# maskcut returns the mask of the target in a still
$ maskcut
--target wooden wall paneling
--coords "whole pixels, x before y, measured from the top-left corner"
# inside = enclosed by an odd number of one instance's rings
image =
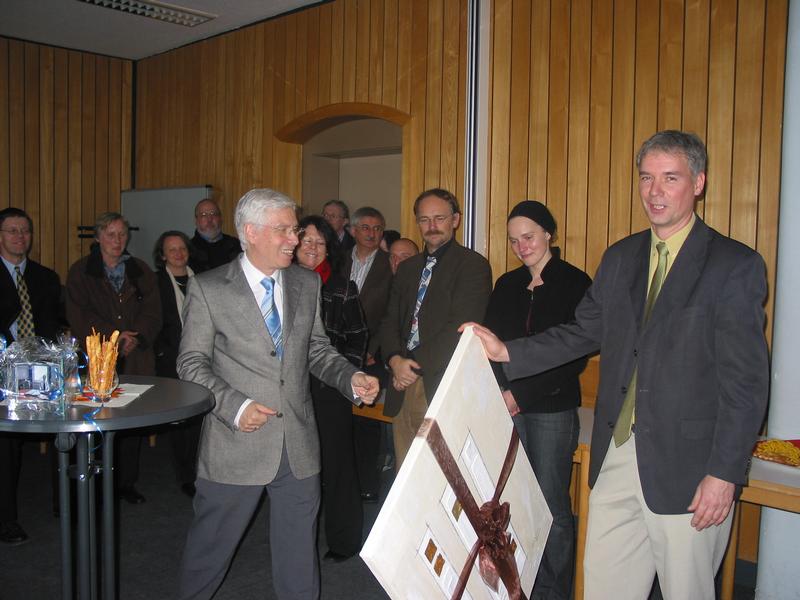
[[[529,150],[527,182],[527,197],[548,204],[547,192],[549,117],[550,39],[550,1],[532,2],[530,32],[531,44],[531,65],[529,103],[530,101],[528,130]]]
[[[274,74],[275,72],[272,100],[274,108],[273,119],[275,126],[289,121],[283,109],[284,101],[286,38],[286,19],[279,19],[274,21]],[[273,161],[272,166],[273,186],[279,189],[278,182],[280,177],[284,170],[285,153],[278,151],[278,142],[271,137],[273,146]]]
[[[216,39],[218,43],[216,64],[217,74],[215,78],[216,86],[214,97],[215,139],[213,143],[216,153],[214,160],[215,169],[211,172],[215,174],[215,179],[212,183],[216,186],[222,185],[221,174],[224,168],[225,158],[225,144],[221,142],[227,134],[226,122],[229,92],[225,83],[225,75],[227,64],[227,57],[230,51],[230,47],[226,36],[222,36]],[[232,197],[227,188],[223,188],[219,198],[225,208],[226,214],[232,214],[232,208],[238,199]],[[283,95],[276,92],[271,99],[276,108],[280,102],[282,108]],[[227,231],[233,232],[232,218],[222,222]],[[275,63],[277,69],[278,59],[276,54]]]
[[[661,5],[658,60],[659,70],[658,93],[658,129],[676,129],[680,128],[682,121],[683,75],[683,64],[684,0],[662,0]]]
[[[456,140],[456,148],[454,148],[456,165],[456,181],[455,188],[459,194],[463,194],[462,190],[465,190],[465,161],[464,154],[466,135],[466,96],[464,92],[467,88],[467,39],[468,7],[467,2],[461,0],[458,5],[458,16],[460,34],[457,39],[459,50],[458,54],[457,113],[458,134]],[[462,198],[463,202],[467,202],[468,198]],[[478,190],[473,190],[474,195]]]
[[[355,87],[355,102],[369,102],[370,56],[370,41],[371,37],[370,26],[370,17],[371,9],[370,0],[357,0],[355,36],[356,58]]]
[[[765,32],[762,120],[761,125],[762,134],[761,141],[758,204],[758,224],[756,249],[764,258],[767,265],[777,265],[777,246],[781,169],[782,120],[784,105],[784,58],[786,54],[788,10],[787,1],[768,1],[766,13]],[[766,330],[768,339],[771,343],[773,328],[773,313],[775,292],[776,268],[767,268],[767,276],[769,293],[767,304],[768,321]]]
[[[264,40],[263,52],[264,56],[263,61],[265,75],[263,79],[263,96],[261,109],[263,113],[262,118],[262,132],[261,175],[263,185],[268,185],[273,179],[274,135],[274,113],[270,109],[274,95],[275,81],[274,71],[275,51],[273,31],[275,27],[275,21],[268,21],[262,25]],[[321,95],[326,89],[329,96],[330,90],[330,83],[324,86],[320,84]],[[322,17],[320,21],[323,29],[330,30],[325,26],[326,20]],[[329,44],[322,47],[321,55],[329,54],[324,48],[329,48]],[[320,73],[322,74],[324,67],[321,66]]]
[[[759,179],[759,158],[761,143],[762,72],[763,66],[765,0],[752,0],[740,4],[737,33],[735,101],[734,118],[734,138],[732,172],[735,178],[731,196],[731,219],[730,236],[752,247],[756,248],[756,239]]]
[[[39,45],[25,42],[24,47],[24,151],[23,157],[25,178],[24,187],[24,209],[28,214],[33,222],[35,230],[39,231],[40,221],[40,211],[39,198],[40,186],[39,151],[40,147],[39,128],[40,123],[39,116],[40,99],[39,94]],[[35,238],[31,250],[31,255],[34,260],[39,260],[39,240]]]
[[[244,91],[247,109],[242,125],[246,133],[245,157],[243,163],[246,169],[242,193],[250,189],[263,186],[263,170],[261,158],[263,151],[263,146],[271,144],[271,139],[262,137],[264,112],[260,101],[264,96],[264,81],[266,73],[264,50],[265,42],[262,28],[248,28],[248,42],[251,46],[248,50],[252,56],[250,67],[252,75],[244,73],[246,83]]]
[[[300,11],[296,13],[297,33],[295,48],[296,62],[295,68],[294,105],[295,116],[304,114],[307,109],[307,68],[309,60],[308,51],[309,40],[308,37],[308,11]],[[251,27],[246,31],[252,31],[255,29]]]
[[[9,138],[10,134],[9,125],[10,118],[9,105],[9,92],[10,88],[9,75],[9,41],[5,38],[0,38],[0,210],[10,206],[10,151]]]
[[[9,40],[9,60],[8,64],[9,82],[8,116],[9,120],[9,177],[10,205],[24,208],[25,198],[25,118],[24,95],[25,85],[24,62],[24,50],[23,43],[16,40]]]
[[[345,2],[337,2],[330,5],[331,9],[331,57],[330,80],[330,103],[337,103],[342,102],[343,97],[344,79],[344,48],[345,30],[344,26]]]
[[[570,62],[569,58],[570,38],[570,4],[565,2],[551,2],[551,36],[550,57],[549,112],[548,117],[549,123],[547,148],[548,152],[547,199],[548,206],[556,221],[563,229],[566,222],[566,203],[568,154]]]
[[[96,56],[84,54],[82,58],[82,104],[81,111],[82,133],[81,139],[82,143],[80,159],[81,163],[81,207],[82,225],[93,225],[97,215],[95,208],[95,182],[94,178],[95,156],[95,130]],[[89,252],[91,240],[82,240],[82,255]]]
[[[488,257],[495,278],[507,271],[506,217],[508,213],[509,176],[510,115],[512,104],[513,59],[512,54],[515,45],[513,23],[515,6],[512,0],[497,0],[493,6],[492,26],[495,33],[492,37],[492,86],[491,91],[492,101],[491,122],[489,188],[490,210],[488,217],[489,248]],[[511,35],[501,35],[500,32],[511,32]]]
[[[441,178],[441,165],[439,153],[442,143],[442,107],[443,39],[442,31],[443,19],[443,0],[428,0],[427,37],[427,75],[425,117],[425,146],[426,160],[424,164],[424,187],[428,189],[440,184]]]
[[[460,0],[445,0],[443,4],[442,27],[442,50],[440,112],[441,131],[440,148],[440,175],[438,185],[455,193],[462,205],[464,200],[457,185],[458,161],[463,158],[459,152],[458,137],[460,126],[463,122],[459,120],[459,97],[464,95],[464,87],[459,87],[460,59],[460,34],[458,28],[446,25],[460,22]]]
[[[631,199],[636,188],[632,186],[634,171],[633,161],[635,151],[633,145],[634,95],[636,32],[636,0],[618,0],[614,6],[612,86],[611,111],[611,147],[609,193],[610,201],[608,223],[608,243],[612,244],[629,234],[631,230],[631,211],[637,209]]]
[[[642,142],[648,138],[657,130],[658,122],[659,38],[659,21],[656,17],[659,13],[659,0],[639,0],[637,15],[636,63],[634,91],[635,96],[634,117],[634,153],[638,150]],[[631,232],[643,230],[649,226],[646,216],[641,206],[638,191],[638,185],[634,179],[630,197],[632,202],[631,219]]]
[[[319,14],[319,51],[318,70],[319,74],[317,107],[326,105],[330,103],[331,96],[332,46],[332,17],[333,5],[326,4],[320,7]]]
[[[296,95],[297,75],[296,71],[297,63],[297,55],[296,51],[297,43],[297,27],[298,13],[294,13],[286,16],[286,41],[284,77],[284,122],[290,121],[298,114],[296,110]]]
[[[491,231],[497,236],[498,258],[502,248],[505,259],[503,265],[498,265],[493,274],[498,276],[520,264],[506,240],[506,218],[512,207],[527,196],[528,155],[529,141],[528,137],[530,100],[531,50],[531,2],[515,0],[504,8],[509,14],[503,16],[511,20],[511,36],[504,36],[508,41],[501,42],[502,48],[495,46],[495,50],[502,50],[498,60],[508,59],[510,70],[503,69],[497,85],[508,85],[510,93],[507,99],[504,94],[499,100],[508,103],[510,107],[503,122],[498,124],[501,128],[500,134],[507,139],[508,156],[507,163],[508,172],[504,178],[505,198],[500,192],[497,198],[492,194],[492,203],[497,202],[496,210],[492,211],[494,226]],[[502,80],[510,76],[510,80]]]
[[[369,103],[382,104],[382,99],[384,48],[384,0],[371,0],[369,7],[369,36],[368,99]]]
[[[83,223],[82,206],[82,184],[81,149],[83,145],[81,110],[83,103],[83,92],[82,57],[79,52],[68,51],[68,197],[69,201],[68,220],[68,265],[70,265],[82,256],[82,243],[78,236],[77,227]]]
[[[343,30],[344,34],[343,47],[342,86],[342,91],[341,102],[353,102],[356,98],[357,53],[358,37],[358,7],[357,0],[344,0],[344,19]]]
[[[413,50],[412,41],[412,11],[414,3],[407,0],[403,0],[398,2],[398,39],[397,62],[397,97],[394,106],[403,112],[410,113],[411,107],[411,82],[412,64],[411,59]]]
[[[706,143],[709,150],[708,173],[702,216],[707,224],[725,234],[729,231],[730,201],[732,182],[731,166],[732,162],[736,37],[737,7],[735,3],[722,0],[711,0],[711,19],[709,59],[709,90],[708,119]]]
[[[383,8],[383,21],[382,28],[384,33],[383,42],[381,97],[376,102],[390,106],[396,106],[397,96],[398,66],[398,45],[399,25],[398,0],[385,0]]]
[[[608,227],[609,211],[611,123],[612,115],[612,60],[613,38],[613,5],[603,0],[594,0],[592,4],[591,25],[591,58],[590,71],[591,75],[589,99],[589,132],[586,217],[588,224],[586,232],[586,260],[583,268],[589,273],[595,273],[601,256],[608,244]]]
[[[562,234],[561,240],[565,258],[579,268],[585,267],[586,256],[588,147],[589,117],[591,46],[591,23],[592,11],[591,0],[574,0],[571,12],[569,86],[569,119],[568,132],[569,146],[566,201],[566,219],[560,222]]]
[[[308,45],[306,76],[306,86],[305,107],[306,111],[311,111],[319,107],[319,79],[320,51],[320,34],[319,11],[308,11],[307,32],[307,47]],[[258,36],[264,38],[260,31]]]
[[[119,157],[120,163],[120,181],[119,186],[120,190],[132,189],[132,170],[133,142],[132,134],[133,100],[133,64],[129,61],[124,61],[121,68],[120,111],[120,153]]]
[[[115,202],[109,202],[108,175],[109,164],[108,159],[109,147],[108,143],[109,127],[108,87],[109,81],[109,59],[105,57],[97,57],[95,76],[96,83],[95,107],[95,165],[94,170],[95,180],[94,184],[95,194],[95,210],[98,214],[107,211],[114,206]]]
[[[111,59],[109,63],[108,112],[108,168],[107,179],[108,203],[114,210],[118,210],[121,202],[120,193],[122,189],[121,182],[121,173],[122,169],[121,156],[122,134],[122,104],[121,95],[123,90],[122,81],[122,69],[123,63],[118,59]]]
[[[69,239],[72,234],[69,225],[69,140],[68,136],[69,102],[68,96],[69,84],[69,59],[67,51],[63,49],[54,49],[53,86],[53,117],[54,121],[53,142],[53,185],[54,189],[53,200],[53,239],[54,255],[51,264],[63,282],[66,278],[67,270],[69,266]]]
[[[39,184],[39,226],[34,236],[33,242],[38,248],[39,261],[52,266],[55,252],[54,241],[54,107],[54,48],[44,45],[40,51],[39,58],[38,87],[40,96],[39,109],[39,151],[38,162]]]

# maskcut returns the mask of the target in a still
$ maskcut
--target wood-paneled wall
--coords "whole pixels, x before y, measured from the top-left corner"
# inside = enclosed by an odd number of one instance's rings
[[[496,275],[519,264],[506,243],[505,218],[513,204],[523,199],[538,199],[548,204],[558,223],[560,243],[566,259],[593,274],[605,249],[613,242],[648,225],[637,194],[634,159],[640,144],[655,131],[670,128],[692,130],[707,142],[709,156],[707,191],[697,210],[710,226],[760,251],[767,264],[770,289],[774,287],[777,237],[787,0],[494,0],[491,101],[489,257]],[[773,314],[770,296],[767,315]]]
[[[692,130],[707,142],[709,157],[707,191],[697,210],[710,226],[758,250],[767,262],[769,288],[774,290],[777,244],[784,69],[788,5],[783,0],[494,0],[492,31],[489,256],[496,276],[519,264],[506,243],[505,222],[510,207],[525,198],[545,201],[556,217],[564,258],[593,274],[605,249],[613,242],[648,226],[637,194],[634,159],[639,145],[656,130],[671,128]],[[744,506],[739,556],[751,561],[757,559],[758,509]],[[767,303],[768,334],[771,338],[772,294]]]
[[[274,133],[313,109],[340,103],[371,103],[387,106],[410,115],[403,138],[403,229],[410,232],[415,229],[410,208],[412,199],[426,187],[442,186],[455,190],[463,189],[463,173],[466,1],[462,0],[338,0],[278,18],[137,63],[136,185],[140,188],[212,183],[228,216],[242,193],[254,186],[276,187],[302,202],[301,145],[279,141]],[[233,227],[229,217],[225,228]]]
[[[69,265],[86,253],[87,243],[77,238],[77,225],[93,225],[97,213],[119,209],[120,191],[130,187],[131,162],[132,62],[0,37],[0,208],[14,206],[25,209],[35,223],[31,257],[56,270],[64,281]]]

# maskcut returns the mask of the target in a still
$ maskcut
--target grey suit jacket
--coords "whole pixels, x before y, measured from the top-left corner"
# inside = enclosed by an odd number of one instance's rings
[[[419,313],[420,346],[414,351],[414,358],[422,366],[426,397],[430,403],[461,336],[456,329],[465,321],[483,321],[492,287],[491,267],[484,257],[470,249],[462,247],[454,239],[435,267]],[[396,354],[407,356],[406,346],[410,332],[421,274],[426,262],[425,254],[421,253],[407,259],[400,264],[393,282],[387,310],[380,328],[380,342],[382,354],[385,360]],[[401,408],[405,392],[398,392],[390,384],[387,388],[384,413],[389,416],[395,416]]]
[[[768,356],[764,333],[765,266],[761,256],[749,248],[714,231],[698,218],[669,272],[646,325],[641,326],[646,294],[651,234],[649,229],[624,239],[606,250],[593,283],[576,311],[575,323],[552,328],[539,335],[507,343],[511,362],[503,367],[510,379],[532,375],[594,351],[601,350],[600,380],[591,445],[590,485],[595,485],[634,369],[638,364],[635,431],[638,468],[645,500],[652,511],[661,514],[685,514],[700,481],[707,474],[737,484],[745,483],[751,450],[764,416],[768,390]]]
[[[226,265],[191,278],[184,306],[184,325],[178,361],[178,371],[181,378],[206,386],[215,394],[216,407],[204,420],[199,453],[198,476],[212,481],[229,484],[262,485],[273,480],[277,472],[284,442],[293,474],[300,479],[316,474],[320,468],[318,435],[309,386],[309,372],[351,398],[350,380],[356,369],[332,348],[320,319],[320,276],[293,264],[283,271],[283,319],[284,356],[280,360],[238,259]],[[243,402],[248,398],[281,412],[282,418],[272,417],[257,431],[245,434],[234,427],[234,419]]]

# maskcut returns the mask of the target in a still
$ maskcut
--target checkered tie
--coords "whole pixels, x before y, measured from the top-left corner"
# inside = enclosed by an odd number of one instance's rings
[[[19,266],[15,266],[16,282],[21,309],[17,319],[17,339],[33,336],[35,334],[31,303],[27,285]]]
[[[418,318],[422,303],[432,276],[432,271],[437,261],[436,257],[429,256],[421,275],[414,312],[411,324],[411,330],[407,346],[408,350],[412,351],[416,349],[420,344],[419,327]]]
[[[270,277],[266,277],[261,280],[261,285],[265,288],[266,292],[265,296],[261,304],[261,312],[271,337],[274,343],[276,352],[279,358],[282,358],[283,354],[282,329],[279,315],[274,302],[274,280]]]

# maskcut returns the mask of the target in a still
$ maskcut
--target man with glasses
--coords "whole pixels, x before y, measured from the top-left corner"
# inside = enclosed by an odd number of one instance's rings
[[[59,277],[55,272],[28,258],[33,232],[32,220],[25,212],[17,208],[10,207],[0,211],[0,257],[4,268],[0,269],[0,332],[9,344],[18,339],[35,335],[55,341],[59,328],[59,304],[61,293]],[[27,540],[28,536],[18,523],[16,492],[19,472],[22,439],[11,434],[0,434],[0,543],[17,544]]]
[[[317,427],[309,389],[309,373],[355,401],[373,402],[378,390],[378,380],[359,371],[332,347],[321,320],[320,277],[314,272],[292,263],[295,247],[299,244],[295,202],[271,189],[254,189],[242,196],[236,209],[235,224],[245,252],[240,258],[219,269],[197,275],[189,283],[184,307],[184,325],[177,367],[181,378],[207,387],[215,394],[216,406],[205,418],[199,449],[194,518],[189,530],[180,569],[178,598],[209,599],[216,593],[265,490],[269,496],[272,578],[277,597],[314,600],[319,597],[319,571],[317,555],[317,516],[320,504],[320,460]]]
[[[323,205],[322,212],[322,216],[334,230],[337,246],[342,255],[350,251],[355,244],[355,240],[348,230],[349,218],[349,209],[346,203],[341,200],[335,199],[327,202]]]
[[[487,260],[477,253],[460,245],[453,237],[462,217],[455,195],[443,189],[431,189],[422,193],[415,201],[414,211],[424,244],[424,251],[400,263],[391,290],[387,311],[380,328],[380,345],[392,376],[392,385],[388,386],[384,414],[394,417],[393,423],[396,463],[399,468],[415,436],[458,342],[458,327],[469,314],[469,320],[482,321],[492,286],[491,268]]]
[[[196,205],[195,210],[196,231],[191,240],[194,251],[190,260],[190,266],[196,274],[228,263],[240,254],[241,246],[238,239],[222,232],[222,215],[219,207],[212,199],[203,199]]]
[[[362,207],[353,212],[351,230],[356,245],[346,255],[343,264],[344,275],[356,283],[359,290],[359,300],[363,308],[369,335],[367,362],[367,371],[380,377],[384,371],[379,353],[378,333],[388,300],[392,274],[388,253],[379,248],[385,226],[385,218],[376,208]],[[378,502],[379,476],[378,455],[380,450],[381,422],[363,417],[356,417],[354,423],[354,435],[358,458],[359,479],[362,497],[367,502]]]

